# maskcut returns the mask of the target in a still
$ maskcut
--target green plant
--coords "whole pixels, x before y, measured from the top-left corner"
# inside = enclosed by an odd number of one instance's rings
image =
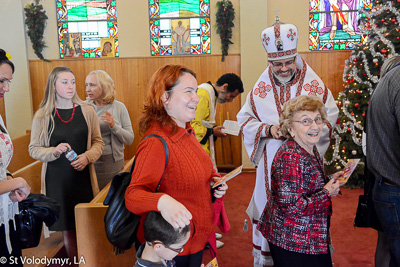
[[[49,61],[43,58],[42,52],[46,45],[43,37],[46,21],[48,18],[46,12],[43,8],[43,6],[39,4],[39,0],[35,0],[33,3],[26,5],[24,9],[26,18],[25,23],[28,29],[27,34],[30,38],[32,45],[33,50],[40,60]]]
[[[231,42],[232,34],[232,29],[234,25],[233,21],[235,17],[235,11],[232,4],[230,0],[225,0],[217,2],[216,7],[217,5],[216,22],[217,32],[220,36],[221,42],[222,58],[223,62],[225,57],[228,53],[229,45],[234,43]]]

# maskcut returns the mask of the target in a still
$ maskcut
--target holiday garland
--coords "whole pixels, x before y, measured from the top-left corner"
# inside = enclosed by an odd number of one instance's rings
[[[45,10],[44,12],[43,6],[39,4],[39,0],[35,0],[35,2],[27,5],[24,9],[26,18],[25,23],[28,29],[27,34],[30,38],[32,45],[33,50],[40,60],[47,61],[41,53],[46,46],[43,37],[45,25],[48,18]]]
[[[234,25],[233,21],[235,17],[235,12],[231,1],[227,0],[217,2],[217,6],[216,21],[217,32],[220,36],[221,41],[222,59],[223,62],[225,57],[228,53],[229,45],[234,43],[231,42],[232,34],[232,29]]]
[[[400,53],[400,31],[399,27],[400,15],[400,0],[376,0],[372,2],[373,6],[361,11],[362,18],[360,26],[369,34],[367,43],[356,46],[352,52],[351,56],[345,63],[345,67],[343,75],[345,90],[339,94],[336,101],[339,108],[339,116],[332,135],[333,139],[333,144],[326,154],[325,159],[326,169],[328,173],[335,172],[343,168],[349,159],[354,158],[360,158],[361,161],[354,172],[351,178],[346,185],[352,187],[362,187],[364,182],[364,164],[365,160],[362,149],[362,139],[364,127],[364,119],[371,95],[379,82],[380,70],[383,63],[386,59]]]

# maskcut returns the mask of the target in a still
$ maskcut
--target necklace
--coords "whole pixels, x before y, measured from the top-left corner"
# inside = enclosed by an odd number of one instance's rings
[[[56,113],[58,117],[62,122],[66,124],[72,121],[73,118],[75,113],[75,102],[73,105],[73,109],[71,117],[69,120],[65,121],[62,119],[57,109],[58,108],[55,108],[56,112]]]

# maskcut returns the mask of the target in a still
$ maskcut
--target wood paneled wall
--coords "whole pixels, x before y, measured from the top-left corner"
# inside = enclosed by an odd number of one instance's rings
[[[345,60],[349,58],[351,54],[351,50],[349,51],[320,51],[304,52],[300,53],[301,56],[311,67],[320,77],[327,87],[331,90],[335,99],[339,92],[344,90],[343,81],[343,75],[345,63]]]
[[[75,60],[71,59],[53,60],[49,63],[37,60],[30,61],[30,72],[32,89],[33,111],[37,111],[44,94],[44,90],[47,80],[48,75],[54,67],[62,65],[67,66],[72,69],[75,74],[78,94],[82,99],[86,99],[85,86],[85,79],[87,74],[91,71],[99,69],[105,70],[113,79],[115,83],[117,94],[117,99],[125,104],[130,115],[135,135],[134,143],[126,147],[125,154],[126,159],[130,158],[134,155],[137,146],[140,140],[138,123],[142,112],[143,104],[146,98],[148,89],[148,83],[152,74],[160,67],[166,64],[181,64],[187,66],[196,73],[198,84],[209,81],[215,82],[223,73],[232,72],[240,75],[240,55],[230,55],[226,57],[224,62],[221,62],[221,56],[210,56],[166,57],[117,58]],[[217,159],[218,165],[234,167],[241,165],[241,141],[239,137],[230,137],[217,142]],[[232,103],[226,104],[216,111],[222,115],[217,115],[217,123],[220,118],[226,119],[228,115],[230,119],[234,119],[240,108],[240,97]],[[232,157],[232,151],[236,154]]]
[[[81,98],[85,100],[85,77],[92,70],[101,69],[106,71],[114,79],[117,92],[117,99],[126,105],[130,115],[135,135],[134,143],[126,148],[125,159],[133,157],[140,139],[138,125],[145,99],[147,95],[148,83],[151,76],[158,68],[165,64],[183,64],[197,73],[197,80],[199,84],[208,81],[215,82],[223,73],[232,72],[240,75],[240,55],[230,55],[226,57],[225,62],[221,62],[221,55],[209,55],[207,56],[161,57],[120,58],[90,59],[73,59],[53,60],[49,63],[38,60],[30,60],[30,72],[34,113],[38,108],[43,96],[48,75],[53,68],[60,65],[69,66],[75,73],[78,93]],[[349,58],[351,51],[324,51],[322,52],[305,52],[299,53],[322,79],[335,96],[344,89],[342,79],[345,60]],[[241,165],[241,137],[228,136],[230,138],[218,139],[216,143],[216,154],[218,167],[229,169]],[[236,120],[236,115],[240,109],[240,97],[230,104],[218,105],[216,118],[218,125],[225,119]],[[252,88],[244,88],[248,91]]]

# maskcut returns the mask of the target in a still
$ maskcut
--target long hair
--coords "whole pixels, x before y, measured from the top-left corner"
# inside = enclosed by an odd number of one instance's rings
[[[106,72],[102,70],[96,70],[91,72],[86,76],[92,75],[92,74],[96,76],[98,85],[102,90],[104,96],[103,99],[103,103],[107,104],[111,104],[114,102],[116,93],[115,88],[114,82],[112,78]]]
[[[54,120],[55,112],[54,112],[56,97],[57,97],[56,92],[56,82],[60,73],[67,72],[74,74],[71,69],[65,66],[58,66],[53,69],[49,75],[45,89],[45,93],[41,103],[38,110],[35,115],[36,118],[41,119],[42,130],[39,136],[39,140],[44,141],[44,134],[48,133],[49,138],[54,130]],[[75,93],[71,101],[77,105],[86,105],[79,97],[76,92]],[[46,122],[48,117],[50,117],[50,129],[46,129]]]
[[[172,95],[173,89],[177,84],[179,79],[184,73],[188,73],[195,77],[196,77],[195,73],[191,70],[181,65],[164,65],[155,72],[150,80],[148,96],[144,106],[144,111],[141,119],[139,125],[141,133],[144,133],[149,127],[151,122],[156,122],[163,126],[170,126],[174,132],[177,126],[173,120],[168,114],[164,107],[163,95],[167,91],[167,100]]]

